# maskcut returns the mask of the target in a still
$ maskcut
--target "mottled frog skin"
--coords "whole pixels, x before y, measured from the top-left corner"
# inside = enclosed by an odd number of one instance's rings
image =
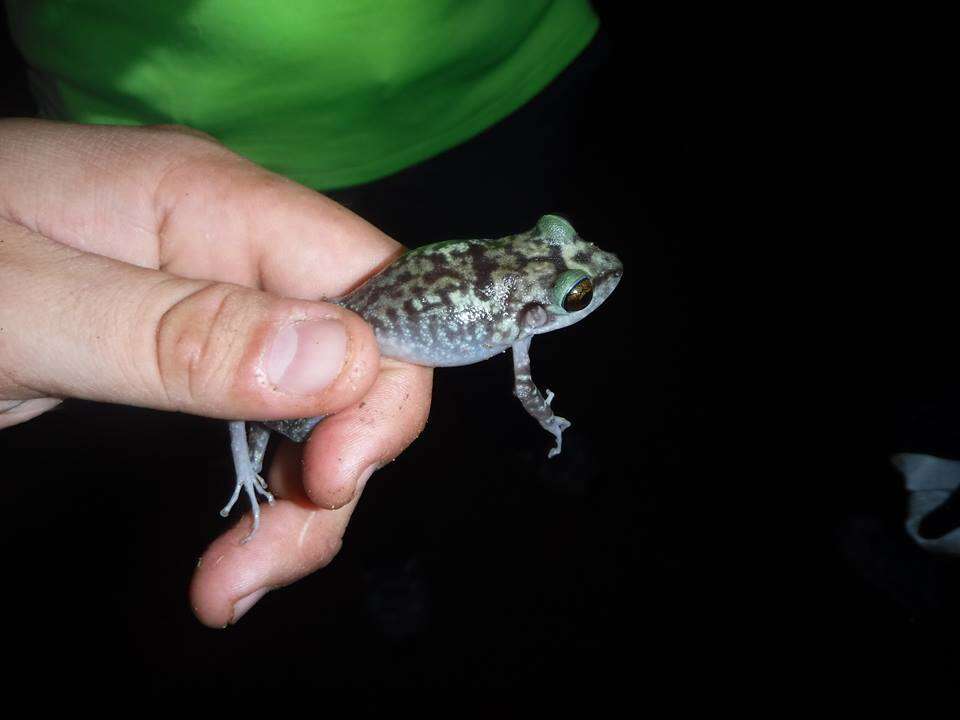
[[[530,231],[498,239],[446,241],[411,250],[352,293],[335,302],[361,315],[374,330],[382,356],[431,367],[456,366],[477,363],[512,347],[515,373],[515,393],[525,408],[557,440],[548,457],[560,454],[562,432],[571,424],[551,411],[552,392],[543,397],[532,380],[528,350],[532,336],[571,325],[589,315],[612,293],[622,274],[622,264],[615,256],[580,238],[564,217],[545,214]],[[231,445],[238,477],[231,500],[220,514],[227,515],[243,489],[252,503],[254,517],[251,538],[260,524],[257,492],[273,502],[259,473],[271,429],[300,443],[323,417],[250,424],[231,422]]]

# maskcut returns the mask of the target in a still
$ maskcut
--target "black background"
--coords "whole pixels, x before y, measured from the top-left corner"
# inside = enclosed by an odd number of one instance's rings
[[[750,181],[741,116],[749,129],[756,97],[745,101],[722,60],[738,53],[709,24],[647,10],[627,16],[625,4],[598,2],[603,32],[581,59],[531,104],[471,142],[384,181],[332,195],[408,246],[457,237],[498,236],[531,226],[544,211],[566,214],[580,233],[624,260],[625,278],[605,306],[583,323],[536,339],[531,348],[536,382],[557,392],[556,409],[574,422],[559,458],[546,461],[550,439],[512,398],[510,357],[436,372],[430,423],[410,449],[371,480],[332,565],[293,586],[267,595],[237,626],[219,632],[203,628],[191,614],[185,593],[196,559],[225,523],[216,515],[233,483],[224,422],[71,400],[34,421],[0,432],[5,467],[0,538],[4,561],[5,650],[19,668],[6,681],[49,677],[63,683],[106,677],[134,688],[191,687],[243,692],[264,688],[507,688],[566,692],[649,691],[669,684],[730,682],[804,671],[841,675],[853,667],[919,667],[956,635],[957,566],[914,549],[901,529],[904,496],[886,457],[901,449],[951,451],[958,436],[951,428],[948,382],[910,382],[908,354],[892,343],[884,392],[872,394],[868,370],[839,353],[835,329],[819,334],[778,314],[769,286],[787,278],[795,249],[787,246],[794,217],[775,219],[760,250],[747,244],[752,219],[768,217]],[[3,46],[3,115],[32,114],[21,63],[10,44]],[[834,364],[841,384],[818,385],[823,365]]]

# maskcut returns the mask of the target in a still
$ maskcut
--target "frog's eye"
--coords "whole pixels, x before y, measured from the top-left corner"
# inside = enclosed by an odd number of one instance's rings
[[[555,304],[566,312],[571,313],[582,310],[590,304],[593,296],[593,285],[589,276],[581,271],[565,271],[558,279],[553,289],[553,297]]]

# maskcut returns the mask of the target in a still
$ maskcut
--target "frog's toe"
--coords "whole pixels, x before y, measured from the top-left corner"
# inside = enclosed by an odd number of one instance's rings
[[[267,484],[264,478],[260,475],[256,473],[257,484],[258,482],[257,492],[265,498],[271,506],[275,503],[275,497],[269,492]]]
[[[228,516],[233,506],[239,497],[240,492],[243,488],[243,482],[238,479],[231,497],[226,504],[220,511],[220,515],[224,518]]]
[[[562,450],[562,433],[571,426],[571,422],[564,418],[558,416],[554,416],[551,421],[550,425],[547,429],[555,436],[556,444],[548,453],[548,458],[552,458],[560,454]]]
[[[234,490],[228,502],[220,512],[221,516],[227,517],[240,496],[241,491],[245,492],[250,502],[253,518],[251,532],[242,540],[241,544],[248,542],[259,529],[260,511],[258,495],[264,497],[270,504],[274,504],[274,498],[267,488],[266,481],[259,475],[259,465],[262,460],[262,451],[256,459],[251,457],[245,425],[242,421],[230,422],[231,445],[236,474],[236,480]]]

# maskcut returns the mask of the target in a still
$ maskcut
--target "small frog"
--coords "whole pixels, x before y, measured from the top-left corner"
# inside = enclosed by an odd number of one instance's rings
[[[497,239],[444,241],[408,251],[365,284],[335,302],[359,314],[373,329],[383,356],[431,367],[456,366],[476,363],[512,348],[515,377],[514,392],[528,412],[555,438],[556,444],[547,455],[552,458],[561,452],[561,435],[571,422],[554,414],[550,406],[554,396],[549,390],[544,398],[532,380],[529,351],[532,336],[568,326],[589,315],[611,294],[622,276],[622,264],[615,256],[580,238],[566,219],[556,215],[544,215],[530,231]],[[254,510],[252,531],[242,542],[247,542],[259,529],[258,493],[272,503],[273,498],[259,474],[271,430],[298,442],[303,442],[322,417],[264,422],[230,422],[231,448],[236,470],[236,487],[222,514],[225,518],[244,489]]]

